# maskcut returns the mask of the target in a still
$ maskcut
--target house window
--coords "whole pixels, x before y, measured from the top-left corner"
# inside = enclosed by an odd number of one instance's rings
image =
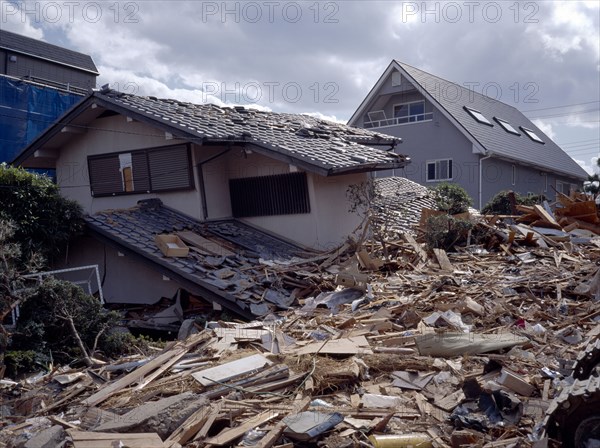
[[[511,182],[512,186],[515,186],[516,184],[516,165],[513,164],[512,167],[512,176]]]
[[[545,143],[533,130],[520,126],[520,129],[532,140],[538,143],[545,144]]]
[[[420,101],[412,102],[395,105],[393,111],[396,124],[408,123],[410,122],[425,121],[425,105],[424,100]]]
[[[543,191],[545,194],[548,190],[548,177],[547,173],[541,173],[544,179],[543,180]]]
[[[474,109],[469,108],[465,106],[463,106],[464,110],[466,110],[477,122],[491,126],[493,126],[493,124],[480,112]]]
[[[427,161],[427,182],[437,181],[452,180],[453,174],[452,159],[441,159],[437,160]]]
[[[506,132],[519,136],[521,135],[510,123],[505,120],[501,119],[497,117],[494,117],[494,119]]]
[[[177,145],[172,146],[93,156],[88,157],[91,194],[95,197],[126,194],[146,193],[193,188],[193,178],[190,159],[190,153],[188,145]]]
[[[557,181],[556,184],[556,190],[559,192],[564,194],[568,196],[570,195],[571,191],[576,191],[578,187],[576,184],[574,184],[566,182]]]
[[[234,179],[230,179],[229,182],[232,213],[234,217],[247,217],[281,215],[291,214],[310,213],[310,204],[306,173],[301,172],[276,175]]]

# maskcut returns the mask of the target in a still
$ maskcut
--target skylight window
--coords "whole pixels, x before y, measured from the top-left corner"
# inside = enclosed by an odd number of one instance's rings
[[[521,135],[510,123],[505,120],[498,118],[499,117],[494,117],[494,119],[503,129],[509,133],[520,136]]]
[[[521,126],[520,125],[520,129],[532,140],[539,143],[544,144],[546,143],[532,130]]]
[[[468,108],[469,107],[464,106],[464,108],[477,122],[491,126],[493,126],[493,124],[480,112],[476,110]]]

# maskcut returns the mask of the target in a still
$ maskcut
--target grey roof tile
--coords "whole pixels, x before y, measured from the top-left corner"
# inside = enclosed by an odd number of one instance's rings
[[[97,69],[91,57],[88,55],[35,39],[0,29],[0,48],[11,50],[17,52],[36,56],[62,64],[98,74]]]
[[[117,243],[132,250],[151,261],[161,265],[201,286],[212,285],[223,291],[223,299],[244,310],[249,308],[244,302],[250,299],[249,292],[255,297],[262,298],[268,289],[268,285],[263,285],[258,277],[252,279],[251,291],[245,291],[236,287],[237,279],[251,279],[247,266],[253,261],[257,262],[259,256],[265,257],[269,255],[283,260],[305,255],[301,248],[234,220],[215,221],[208,223],[199,222],[172,209],[162,206],[161,201],[154,200],[140,201],[136,207],[124,210],[106,210],[86,217],[86,222],[90,228]],[[179,229],[189,229],[207,238],[222,242],[226,241],[236,246],[235,252],[242,262],[230,261],[225,257],[203,256],[195,252],[191,256],[179,258],[165,257],[153,241],[157,233],[173,233]],[[234,272],[234,277],[224,280],[218,277],[217,271],[225,267]],[[251,309],[258,312],[270,309],[268,305],[262,304]],[[278,290],[278,294],[283,294],[288,301],[290,291]],[[264,251],[265,246],[270,251]]]
[[[221,107],[211,104],[200,105],[169,99],[159,99],[110,91],[105,93],[95,92],[93,96],[120,108],[137,113],[154,121],[171,126],[174,133],[185,132],[183,137],[198,142],[214,142],[227,141],[254,144],[274,152],[279,152],[304,162],[332,172],[345,169],[352,170],[388,169],[393,166],[404,166],[407,162],[407,157],[371,146],[380,145],[389,149],[398,143],[400,139],[382,134],[316,118],[306,115],[267,112],[239,107]]]
[[[480,94],[455,83],[446,80],[401,62],[396,61],[414,80],[418,84],[430,94],[438,103],[442,107],[460,123],[468,133],[472,135],[486,150],[498,156],[522,162],[581,179],[587,179],[587,173],[565,152],[524,115],[516,108],[500,101]],[[464,108],[464,106],[474,109],[482,113],[494,126],[478,123]],[[519,129],[519,125],[533,130],[546,143],[542,144],[533,141]],[[495,116],[510,123],[521,135],[512,134],[503,129],[494,119]],[[456,95],[448,95],[444,92],[457,92]]]

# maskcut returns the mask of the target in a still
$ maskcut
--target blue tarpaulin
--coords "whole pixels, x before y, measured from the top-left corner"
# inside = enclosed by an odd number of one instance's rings
[[[76,103],[83,99],[83,96],[71,93],[63,92],[53,88],[38,86],[22,81],[0,76],[0,163],[12,161],[28,144],[59,117]]]

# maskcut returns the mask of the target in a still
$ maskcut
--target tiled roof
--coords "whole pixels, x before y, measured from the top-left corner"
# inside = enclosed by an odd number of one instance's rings
[[[98,74],[97,69],[91,57],[88,55],[54,45],[35,39],[24,36],[0,29],[0,48],[11,50],[15,52],[36,56],[51,61]]]
[[[587,179],[587,173],[565,152],[516,108],[497,100],[480,94],[464,87],[428,73],[404,63],[395,62],[444,109],[487,151],[492,154],[501,157],[522,162],[558,173],[562,173],[581,179]],[[494,126],[478,123],[464,108],[464,106],[474,109],[482,113]],[[494,119],[494,116],[510,123],[521,135],[512,134],[503,129]],[[521,126],[532,130],[544,141],[543,145],[532,140],[518,127]]]
[[[369,171],[407,165],[407,158],[392,151],[371,147],[377,145],[389,150],[398,143],[401,139],[382,134],[312,117],[307,115],[267,112],[241,107],[221,107],[210,104],[199,105],[170,99],[159,99],[109,91],[105,93],[96,92],[92,95],[104,107],[120,108],[122,112],[137,113],[136,119],[144,118],[171,128],[175,136],[200,143],[221,142],[238,142],[266,149],[271,155],[278,154],[318,169],[322,174],[329,175],[357,171]]]
[[[263,315],[279,306],[284,307],[292,302],[291,292],[282,287],[273,273],[267,274],[261,260],[279,260],[288,261],[304,254],[302,249],[235,220],[200,222],[162,205],[161,200],[154,199],[139,202],[138,206],[123,210],[106,210],[85,218],[91,230],[132,251],[150,261],[167,269],[222,299],[221,303],[239,313],[249,315]],[[192,249],[187,257],[165,257],[155,243],[154,239],[157,234],[171,234],[186,230],[191,231],[227,248],[236,255],[223,256],[203,254]]]
[[[422,208],[436,209],[435,201],[432,197],[428,188],[402,177],[385,177],[374,179],[375,194],[374,203],[377,218],[381,224],[383,224],[388,231],[397,233],[408,232],[413,233],[415,225],[419,223]]]

